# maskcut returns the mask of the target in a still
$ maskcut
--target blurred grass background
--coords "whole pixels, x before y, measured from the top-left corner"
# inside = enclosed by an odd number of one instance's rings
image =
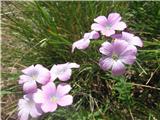
[[[59,108],[56,112],[47,114],[41,117],[42,120],[121,120],[160,120],[160,91],[156,88],[160,88],[160,26],[160,3],[151,1],[149,2],[140,2],[100,1],[88,1],[64,2],[41,1],[37,2],[3,1],[1,14],[2,18],[2,77],[1,84],[2,88],[1,93],[2,103],[2,120],[17,120],[17,100],[22,97],[22,88],[18,84],[18,78],[21,73],[20,70],[30,65],[39,63],[49,68],[54,64],[68,62],[75,62],[81,65],[81,68],[74,71],[72,78],[69,82],[72,84],[73,88],[71,93],[74,97],[74,104],[66,108]],[[93,19],[100,15],[107,15],[111,12],[116,12],[120,13],[123,19],[128,25],[127,31],[131,32],[141,37],[144,42],[144,48],[139,49],[136,63],[128,68],[124,78],[114,78],[109,71],[107,72],[102,71],[97,64],[100,55],[98,51],[101,42],[93,41],[90,46],[86,51],[82,51],[76,50],[74,54],[71,53],[71,46],[73,42],[81,38],[85,32],[90,31],[90,27],[93,22]]]

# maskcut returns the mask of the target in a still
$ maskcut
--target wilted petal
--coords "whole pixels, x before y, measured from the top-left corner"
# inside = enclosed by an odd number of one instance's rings
[[[124,30],[127,26],[125,22],[119,22],[115,24],[112,26],[112,29],[119,30]]]
[[[105,29],[105,27],[99,24],[95,23],[94,22],[91,26],[91,30],[100,31],[101,31]]]
[[[67,106],[72,104],[73,102],[73,97],[70,95],[66,95],[64,96],[57,101],[58,105],[63,106]]]
[[[125,71],[125,67],[123,63],[119,60],[118,60],[114,62],[113,65],[112,70],[112,74],[116,76],[117,75],[122,75]]]
[[[104,26],[107,24],[107,18],[104,16],[98,16],[98,17],[94,19],[94,21]]]
[[[81,40],[74,42],[72,46],[72,51],[73,53],[75,48],[82,50],[85,49],[89,46],[90,40],[88,38],[87,40],[81,39]]]
[[[23,85],[23,89],[25,93],[32,93],[36,92],[37,88],[37,85],[35,81],[27,81],[29,82],[25,82]]]
[[[57,96],[59,96],[60,97],[65,95],[68,94],[71,89],[71,86],[68,84],[62,83],[58,85],[57,88],[57,93],[56,91]]]

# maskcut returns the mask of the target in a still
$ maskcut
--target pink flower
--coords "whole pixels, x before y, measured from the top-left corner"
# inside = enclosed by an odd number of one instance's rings
[[[104,16],[99,16],[93,20],[97,23],[93,23],[91,26],[91,29],[97,31],[99,31],[103,34],[101,35],[110,36],[114,34],[115,34],[115,30],[117,30],[121,31],[125,29],[127,27],[125,23],[121,21],[121,17],[120,14],[116,13],[111,13],[107,16],[109,17],[107,18]]]
[[[60,79],[58,80],[65,81],[66,81],[70,79],[72,72],[71,68],[78,68],[81,66],[75,63],[66,63],[64,64],[53,65],[53,66],[50,71],[51,75],[51,80],[53,81],[58,78]]]
[[[24,95],[23,99],[20,99],[18,103],[18,107],[19,113],[18,111],[18,116],[20,120],[27,120],[30,118],[28,117],[36,118],[42,114],[42,111],[40,107],[40,104],[36,104],[33,100],[32,98],[32,94],[26,94],[28,95]]]
[[[112,43],[107,42],[103,43],[101,49],[100,47],[100,51],[103,55],[103,56],[100,60],[99,62],[100,66],[103,70],[110,70],[108,69],[112,68],[112,74],[115,75],[120,75],[124,73],[125,72],[125,68],[124,64],[133,64],[136,58],[136,54],[137,50],[134,46],[128,44],[127,42],[119,40],[117,40]]]
[[[53,112],[57,109],[58,105],[62,106],[66,106],[71,105],[73,101],[73,97],[72,96],[68,94],[71,89],[71,86],[67,84],[59,84],[56,89],[56,87],[54,83],[51,82],[49,83],[44,86],[42,86],[42,90],[38,89],[36,93],[34,95],[34,101],[37,103],[39,103],[43,104],[41,106],[42,110],[46,113],[49,112]]]
[[[36,91],[37,90],[37,86],[36,82],[37,82],[44,85],[45,84],[50,81],[50,74],[49,70],[45,68],[41,65],[38,64],[34,66],[33,64],[32,66],[25,68],[27,69],[22,70],[22,71],[24,74],[20,76],[19,84],[23,84],[23,88],[24,92],[28,93],[32,93]]]
[[[127,32],[122,32],[122,34],[120,35],[115,36],[116,39],[120,40],[124,40],[130,44],[131,45],[142,47],[143,46],[143,42],[142,41],[138,36],[133,36],[135,35]]]
[[[72,47],[72,51],[73,53],[75,48],[82,50],[85,49],[89,46],[90,42],[90,39],[98,39],[100,36],[98,32],[94,31],[87,33],[84,34],[83,38],[73,43]]]

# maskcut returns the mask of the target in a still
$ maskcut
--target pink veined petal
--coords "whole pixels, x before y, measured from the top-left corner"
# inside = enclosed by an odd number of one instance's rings
[[[127,26],[125,22],[119,22],[115,24],[112,26],[112,29],[119,30],[124,30]]]
[[[115,61],[111,58],[101,58],[99,62],[100,67],[105,71],[110,69],[112,66],[114,62]]]
[[[134,36],[132,40],[129,42],[133,45],[137,45],[135,46],[143,47],[143,43],[141,39],[139,38],[140,37]]]
[[[57,104],[52,102],[46,102],[44,105],[43,103],[41,107],[43,111],[43,112],[47,113],[48,112],[54,112],[57,108]]]
[[[133,64],[135,61],[136,60],[136,56],[128,55],[129,56],[125,56],[119,59],[124,63],[127,64]]]
[[[54,83],[52,82],[47,83],[46,85],[42,86],[42,90],[45,95],[47,96],[51,96],[56,93],[56,87]]]
[[[19,99],[18,106],[18,110],[21,110],[27,102],[23,99]]]
[[[66,69],[64,72],[58,75],[59,80],[64,81],[66,81],[70,79],[72,72],[72,70],[70,69]]]
[[[96,22],[98,22],[96,23],[103,25],[101,26],[106,26],[107,22],[107,18],[104,16],[99,16],[93,20]]]
[[[99,50],[101,53],[107,56],[111,56],[112,55],[113,47],[112,49],[112,44],[108,42],[104,42],[102,45],[102,46]]]
[[[120,21],[121,19],[121,17],[119,13],[110,13],[108,16],[108,24],[109,22],[112,26],[113,25]]]
[[[69,63],[68,67],[69,65],[69,68],[79,68],[81,66],[79,64],[75,63]]]
[[[123,63],[119,60],[118,60],[114,62],[112,68],[112,74],[116,76],[119,75],[121,75],[125,73],[125,67]]]
[[[44,103],[45,101],[45,96],[42,90],[38,89],[36,93],[34,93],[33,98],[33,99],[35,102],[36,103]]]
[[[32,73],[35,69],[34,70],[34,65],[32,65],[28,67],[21,71],[23,72],[23,73],[27,75],[31,75]]]
[[[90,39],[98,39],[100,36],[98,32],[94,31],[93,30],[90,34]]]
[[[127,50],[128,44],[126,41],[122,40],[115,40],[113,44],[114,49],[113,47],[115,54],[119,55],[125,51],[126,48]]]
[[[19,84],[23,84],[24,83],[32,80],[33,79],[29,76],[25,75],[20,75],[20,77]]]
[[[90,41],[89,39],[83,40],[85,39],[81,39],[81,40],[74,42],[72,46],[72,53],[73,53],[75,48],[82,50],[86,49],[89,45]]]
[[[95,23],[94,22],[91,26],[91,30],[100,31],[101,31],[105,29],[105,27],[99,24]]]
[[[36,92],[37,88],[37,85],[35,81],[27,81],[29,82],[25,82],[23,85],[23,89],[25,93],[32,93]]]
[[[72,104],[73,102],[73,96],[69,95],[66,95],[64,96],[57,101],[57,104],[61,106],[67,106]]]
[[[50,80],[50,74],[49,70],[41,65],[37,64],[35,67],[35,68],[38,72],[38,75],[36,81],[39,83],[43,84],[43,85],[49,82]]]
[[[70,85],[65,83],[62,83],[58,85],[57,88],[57,93],[56,91],[57,96],[61,97],[62,96],[67,95],[65,94],[69,93],[70,89],[71,91],[71,86]]]
[[[111,30],[106,30],[106,29],[100,32],[102,33],[102,34],[108,37],[114,34],[115,34],[115,30],[109,29]]]
[[[58,77],[56,73],[57,69],[57,65],[53,65],[50,71],[50,77],[51,75],[50,81],[55,81],[53,80],[57,79],[57,77]]]

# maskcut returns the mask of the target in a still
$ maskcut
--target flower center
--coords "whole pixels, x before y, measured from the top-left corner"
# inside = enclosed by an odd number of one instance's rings
[[[110,30],[111,26],[112,25],[107,24],[105,28],[108,30]]]
[[[113,52],[112,57],[114,60],[118,60],[118,55],[114,53]]]
[[[36,75],[32,75],[32,79],[35,80],[37,79],[37,76]]]
[[[51,102],[56,102],[57,101],[57,97],[54,96],[51,98]]]

